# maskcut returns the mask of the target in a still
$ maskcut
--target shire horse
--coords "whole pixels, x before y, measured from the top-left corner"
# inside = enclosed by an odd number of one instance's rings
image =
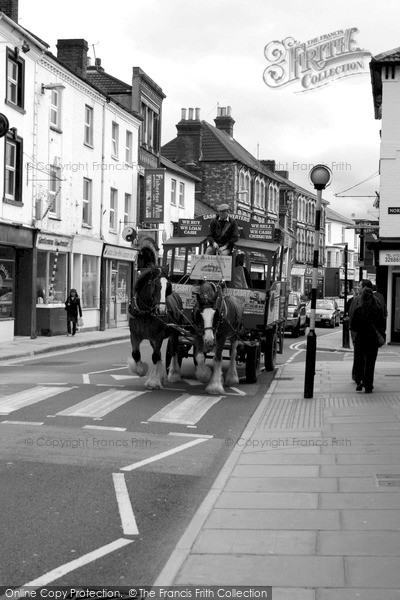
[[[230,340],[230,362],[224,383],[229,386],[239,383],[236,365],[236,351],[243,324],[243,308],[236,298],[224,294],[221,285],[206,281],[201,284],[193,312],[193,319],[196,331],[194,341],[196,369],[196,378],[204,383],[208,383],[205,391],[211,394],[223,394],[222,354],[226,341]],[[205,354],[214,348],[213,371],[205,364]]]
[[[181,323],[183,305],[180,296],[172,290],[172,285],[168,278],[168,270],[159,267],[151,266],[142,272],[135,285],[131,304],[129,308],[130,318],[129,322],[132,351],[131,358],[127,359],[130,372],[144,377],[148,370],[148,364],[141,361],[140,344],[145,339],[149,340],[153,349],[152,358],[152,368],[144,385],[146,389],[161,389],[166,380],[171,383],[181,380],[180,368],[177,357],[178,349],[178,339],[179,333],[169,324],[177,324]],[[166,371],[161,358],[161,349],[163,340],[170,337],[171,343],[172,358],[167,379]]]

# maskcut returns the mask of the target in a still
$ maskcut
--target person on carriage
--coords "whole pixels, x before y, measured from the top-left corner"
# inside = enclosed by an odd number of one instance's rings
[[[218,215],[211,220],[209,227],[209,234],[207,238],[208,246],[206,250],[206,254],[216,255],[218,251],[222,255],[230,255],[236,242],[239,240],[239,231],[237,223],[235,219],[229,215],[229,204],[222,204],[217,207]]]

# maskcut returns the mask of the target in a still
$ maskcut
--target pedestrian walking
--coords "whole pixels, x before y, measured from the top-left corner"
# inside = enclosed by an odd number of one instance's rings
[[[355,390],[360,391],[364,388],[366,393],[372,393],[373,387],[375,364],[380,344],[379,337],[379,331],[384,330],[386,323],[382,307],[374,295],[371,287],[364,287],[362,291],[358,305],[353,312],[351,324],[352,329],[355,333],[354,346],[354,378],[357,386]]]
[[[356,334],[352,327],[352,320],[355,309],[360,305],[362,290],[366,287],[373,289],[373,285],[371,281],[367,279],[363,279],[359,287],[358,292],[349,300],[347,305],[346,312],[348,314],[350,334],[354,349],[354,345]],[[355,355],[353,355],[352,378],[353,381],[356,381],[355,374],[355,370],[354,361]]]
[[[82,310],[79,296],[76,289],[72,288],[66,301],[65,302],[65,309],[67,312],[67,336],[75,335],[77,330],[78,318],[82,318]]]

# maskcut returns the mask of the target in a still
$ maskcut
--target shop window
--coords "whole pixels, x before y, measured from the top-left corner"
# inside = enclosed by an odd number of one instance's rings
[[[23,109],[24,105],[24,82],[25,76],[24,72],[25,64],[24,60],[19,57],[17,53],[7,49],[7,65],[6,76],[7,80],[6,95],[6,101],[9,105]]]
[[[0,259],[0,318],[10,318],[14,316],[13,311],[14,289],[14,272],[15,264],[13,260],[6,260]]]
[[[82,294],[81,303],[83,308],[98,308],[98,297],[99,283],[98,274],[99,270],[98,267],[99,261],[98,257],[83,255],[82,258]]]
[[[37,304],[63,304],[68,296],[67,288],[67,254],[48,251],[39,251],[37,263]]]

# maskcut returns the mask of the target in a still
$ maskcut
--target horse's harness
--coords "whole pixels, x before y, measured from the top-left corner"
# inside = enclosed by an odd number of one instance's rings
[[[216,334],[219,327],[222,323],[227,312],[226,300],[225,302],[222,288],[220,284],[216,284],[213,282],[208,282],[214,290],[214,295],[211,299],[207,292],[202,293],[204,294],[199,294],[202,304],[202,308],[211,308],[215,310],[218,317],[218,319],[215,330]],[[208,327],[204,327],[204,332],[208,330],[214,331],[213,325]]]
[[[140,315],[149,315],[156,316],[159,318],[156,314],[157,308],[161,305],[166,305],[166,302],[159,302],[145,307],[147,308],[139,308],[138,303],[138,294],[136,291],[132,297],[130,309],[129,311],[132,316],[135,314]],[[145,285],[154,285],[157,280],[161,278],[164,274],[161,268],[158,268],[154,276],[149,277],[149,279]]]

